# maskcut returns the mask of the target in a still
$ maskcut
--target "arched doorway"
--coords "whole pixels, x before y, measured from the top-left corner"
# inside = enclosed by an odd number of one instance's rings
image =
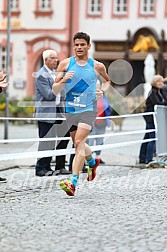
[[[131,39],[131,49],[129,50],[129,54],[128,56],[130,60],[130,62],[133,68],[133,77],[132,77],[130,85],[131,85],[131,90],[133,90],[140,84],[145,83],[144,72],[144,62],[149,52],[150,53],[152,54],[155,61],[155,69],[157,69],[157,63],[159,55],[159,50],[160,50],[158,34],[157,33],[153,28],[149,27],[143,27],[136,31]],[[143,95],[143,91],[141,88],[136,95]]]

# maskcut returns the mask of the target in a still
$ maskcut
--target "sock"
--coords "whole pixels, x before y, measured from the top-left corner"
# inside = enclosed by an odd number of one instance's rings
[[[88,160],[87,161],[87,162],[89,166],[89,167],[93,167],[96,163],[95,159],[92,157]]]
[[[71,177],[71,182],[73,183],[74,187],[76,187],[78,180],[79,176],[75,174],[72,174]]]

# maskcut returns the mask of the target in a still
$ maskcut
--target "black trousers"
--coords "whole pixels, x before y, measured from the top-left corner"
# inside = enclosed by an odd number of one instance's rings
[[[39,120],[38,124],[38,128],[39,138],[50,138],[58,136],[59,137],[63,137],[70,136],[67,126],[66,121],[59,121],[56,123],[52,123],[40,122]],[[39,142],[38,151],[53,150],[54,150],[56,146],[56,149],[66,149],[68,144],[69,140],[60,140],[62,141],[57,141],[57,145],[55,141],[53,141]],[[45,157],[37,160],[36,166],[36,170],[40,170],[43,169],[48,171],[51,170],[51,161],[52,157]],[[57,156],[56,159],[56,164],[55,169],[58,170],[65,167],[65,155],[61,155],[63,156]]]
[[[57,124],[57,136],[60,137],[70,137],[70,133],[69,133],[66,121],[62,121],[62,123],[61,124]],[[66,156],[64,155],[60,156],[56,156],[56,163],[55,170],[58,170],[62,168],[65,168],[65,164]],[[69,140],[60,140],[62,141],[57,141],[56,149],[58,150],[59,149],[66,149],[69,142]]]

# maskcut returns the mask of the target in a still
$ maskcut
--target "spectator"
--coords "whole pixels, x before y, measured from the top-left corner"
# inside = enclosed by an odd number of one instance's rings
[[[39,120],[38,121],[38,130],[40,138],[48,137],[52,138],[53,137],[60,136],[60,137],[69,135],[66,123],[66,121],[50,120],[48,119],[50,118],[63,117],[64,112],[62,99],[59,93],[56,97],[52,91],[52,86],[54,82],[56,75],[56,69],[58,65],[59,61],[57,56],[57,52],[53,50],[45,50],[43,53],[43,58],[44,64],[37,74],[35,81],[36,106],[35,117],[40,118],[44,118]],[[65,169],[65,156],[56,156],[56,162],[55,173],[51,168],[51,161],[52,157],[46,157],[38,159],[35,168],[37,176],[48,176],[60,174],[69,174],[70,172]],[[40,141],[39,143],[38,150],[41,151],[47,150],[51,150],[55,149],[55,141],[50,141],[44,142]],[[64,149],[67,147],[68,141],[59,141],[57,145],[56,149]]]
[[[101,117],[110,116],[111,114],[111,108],[108,100],[104,93],[103,95],[103,98],[99,100],[98,99],[97,106],[97,117]],[[106,118],[108,119],[96,119],[95,123],[92,130],[90,134],[90,136],[93,135],[100,135],[105,134],[106,128],[106,126],[110,127],[110,119]],[[98,137],[96,138],[90,138],[88,139],[88,143],[90,146],[97,145],[102,145],[104,140],[104,137]],[[105,162],[100,158],[101,152],[101,150],[96,150],[98,151],[95,151],[96,155],[97,156],[95,157],[100,159],[100,164],[105,164]],[[97,88],[101,88],[100,85],[100,81],[98,81],[97,86]]]
[[[155,75],[152,80],[151,83],[152,87],[146,101],[146,105],[145,112],[154,112],[154,106],[157,105],[167,105],[167,99],[166,92],[164,88],[164,80],[162,76],[160,75]],[[153,160],[153,155],[155,151],[155,141],[149,141],[151,142],[142,143],[140,150],[139,157],[139,163],[142,164],[147,164]],[[145,115],[144,118],[146,122],[146,130],[156,129],[155,128],[154,122],[153,118],[153,115]],[[145,134],[144,139],[148,139],[155,138],[155,132],[150,132]]]

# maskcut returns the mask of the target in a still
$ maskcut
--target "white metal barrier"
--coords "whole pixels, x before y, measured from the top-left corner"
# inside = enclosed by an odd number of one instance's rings
[[[156,131],[156,138],[159,140],[157,141],[156,142],[156,149],[157,163],[161,163],[161,162],[166,164],[167,165],[167,128],[167,106],[157,105],[156,104],[154,109],[155,113],[155,118],[154,116],[155,122],[154,120]]]
[[[5,161],[22,159],[29,158],[40,158],[50,156],[57,156],[71,154],[75,152],[74,148],[67,148],[69,149],[57,150],[39,151],[29,152],[19,153],[5,154],[1,154],[0,157],[0,161]],[[153,139],[139,140],[124,142],[119,143],[107,144],[95,146],[91,146],[92,151],[99,150],[110,149],[137,144],[145,142],[155,141],[158,139],[156,138]],[[72,139],[70,138],[61,137],[56,137],[54,138],[46,138],[16,139],[10,139],[0,140],[0,143],[14,143],[33,142],[46,141],[61,140]],[[127,135],[131,135],[149,132],[156,131],[156,130],[152,129],[154,130],[141,130],[128,132],[110,133],[105,134],[101,135],[92,135],[87,138],[90,138],[105,137],[112,136]],[[109,118],[111,119],[121,117],[125,118],[130,117],[136,117],[146,115],[151,115],[151,113],[154,117],[155,113],[153,112],[147,112],[149,113],[130,114],[118,116],[98,117],[96,118],[100,119],[105,118]],[[27,120],[27,118],[15,118],[7,117],[9,118],[0,117],[0,120]],[[56,119],[57,120],[62,120],[62,118],[50,118],[50,120]],[[28,120],[37,120],[37,118],[28,118]]]

